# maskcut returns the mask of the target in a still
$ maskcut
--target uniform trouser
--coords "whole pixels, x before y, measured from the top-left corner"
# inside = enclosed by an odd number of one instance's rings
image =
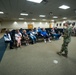
[[[61,52],[65,52],[65,55],[69,54],[68,53],[68,46],[69,42],[64,41],[62,45],[61,51],[59,52],[63,53]]]

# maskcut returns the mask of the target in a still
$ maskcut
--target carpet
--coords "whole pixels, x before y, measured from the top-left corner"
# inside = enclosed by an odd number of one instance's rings
[[[7,47],[7,44],[5,44],[4,40],[3,36],[0,40],[0,63],[2,59],[4,54]]]

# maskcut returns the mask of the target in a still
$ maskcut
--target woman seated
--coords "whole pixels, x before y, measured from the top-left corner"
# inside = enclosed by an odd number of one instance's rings
[[[47,33],[45,29],[46,28],[43,28],[41,34],[44,38],[44,42],[46,43],[46,39],[48,38],[48,41],[51,42],[50,37]]]
[[[21,42],[22,34],[18,31],[20,30],[16,30],[15,37],[16,42],[17,40],[17,47],[20,47],[21,46]]]
[[[22,36],[22,40],[27,44],[25,45],[29,45],[29,38],[27,32],[26,34],[26,30],[23,30]]]

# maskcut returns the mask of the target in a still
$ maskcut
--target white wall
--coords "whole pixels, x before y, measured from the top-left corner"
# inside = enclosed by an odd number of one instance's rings
[[[19,21],[14,22],[16,21],[4,21],[0,23],[2,29],[3,28],[16,29],[21,29],[19,28],[28,29],[28,24],[33,24],[33,27],[39,28],[37,27],[45,28],[49,28],[50,23],[52,26],[52,27],[63,28],[63,21],[54,23],[52,22],[53,23],[45,22],[31,22]],[[76,20],[72,20],[69,22],[75,22],[75,28],[76,26]],[[55,25],[59,24],[58,25],[58,26]],[[61,27],[60,25],[61,22]]]
[[[17,22],[11,21],[3,21],[1,27],[2,25],[2,29],[3,28],[16,29],[22,28],[27,29],[28,29],[28,24],[33,24],[33,27],[39,28],[37,27],[45,28],[49,28],[50,23],[46,22],[30,22],[18,21],[19,22],[15,21]]]

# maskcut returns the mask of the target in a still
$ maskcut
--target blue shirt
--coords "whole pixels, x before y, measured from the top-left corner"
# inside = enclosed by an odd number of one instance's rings
[[[48,35],[46,31],[42,31],[41,34],[41,35],[46,36]]]

